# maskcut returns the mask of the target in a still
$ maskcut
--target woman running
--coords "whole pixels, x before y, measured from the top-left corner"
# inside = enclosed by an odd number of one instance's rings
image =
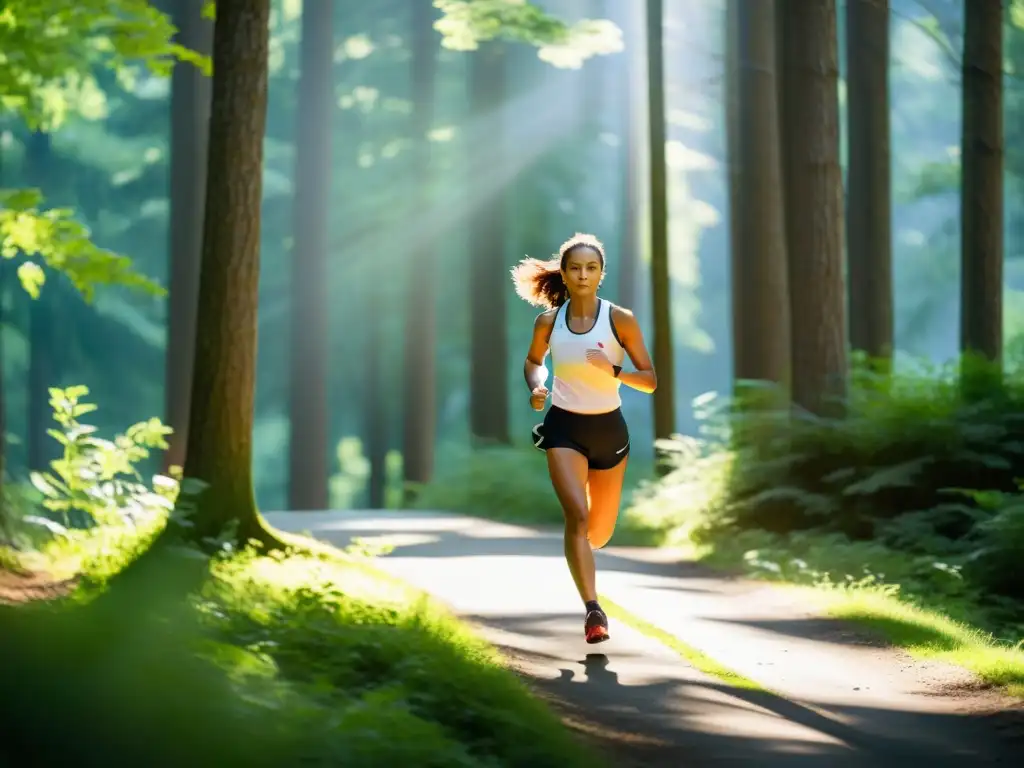
[[[565,517],[564,550],[568,566],[585,607],[584,633],[588,644],[609,640],[608,620],[597,599],[594,552],[610,540],[617,518],[630,445],[628,429],[621,410],[619,387],[623,383],[644,393],[654,392],[658,382],[639,326],[632,312],[597,297],[605,272],[604,247],[596,237],[579,233],[561,246],[558,256],[547,262],[526,258],[513,268],[512,276],[518,296],[546,310],[536,318],[531,344],[525,360],[524,373],[534,410],[543,410],[547,398],[545,358],[550,349],[554,370],[550,407],[542,423],[533,428],[535,446],[546,453],[549,473]],[[624,372],[622,365],[626,352],[637,370]]]

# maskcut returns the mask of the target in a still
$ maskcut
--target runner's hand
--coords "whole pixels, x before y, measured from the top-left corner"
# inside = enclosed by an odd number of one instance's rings
[[[534,410],[539,411],[543,410],[547,398],[549,394],[548,389],[543,385],[536,388],[531,392],[530,399],[530,403]]]
[[[599,349],[589,349],[586,353],[587,362],[610,376],[614,376],[614,370],[613,365],[609,359],[603,351]]]

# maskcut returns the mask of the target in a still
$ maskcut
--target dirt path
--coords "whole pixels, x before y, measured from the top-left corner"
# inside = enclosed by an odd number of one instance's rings
[[[41,573],[17,573],[7,570],[0,569],[0,604],[17,604],[45,599],[51,599],[67,594],[74,586],[74,579],[62,580],[55,580],[49,574]]]
[[[615,621],[611,641],[595,648],[582,642],[580,607],[562,558],[559,535],[450,514],[398,512],[268,514],[269,522],[286,530],[304,531],[342,547],[354,538],[386,540],[396,548],[378,565],[446,602],[498,647],[540,696],[546,697],[580,735],[601,745],[613,766],[755,765],[760,766],[898,766],[920,758],[935,766],[1011,765],[1024,747],[1022,708],[978,687],[959,669],[918,662],[843,625],[820,618],[791,593],[758,583],[723,577],[689,564],[667,562],[659,551],[610,548],[598,553],[599,591],[632,612],[778,694],[739,689],[698,671],[667,646]]]

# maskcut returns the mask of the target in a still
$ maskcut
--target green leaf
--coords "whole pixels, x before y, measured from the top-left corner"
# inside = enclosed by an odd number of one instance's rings
[[[896,487],[905,487],[913,485],[916,476],[924,467],[933,462],[932,457],[921,457],[909,461],[875,470],[863,479],[844,488],[843,494],[848,496],[853,495],[870,495],[885,489]]]
[[[443,14],[433,27],[442,34],[442,45],[450,50],[475,51],[481,42],[499,39],[523,43],[537,47],[539,57],[556,67],[578,68],[586,58],[623,51],[622,34],[618,26],[607,20],[584,19],[571,26],[532,3],[524,0],[435,0],[434,4]]]
[[[45,273],[39,265],[33,262],[27,261],[18,266],[17,275],[24,290],[28,293],[31,298],[36,299],[39,297],[41,289],[45,282]]]
[[[57,128],[73,113],[93,118],[105,115],[105,98],[96,83],[94,73],[98,68],[119,72],[141,63],[156,75],[168,76],[175,60],[197,61],[197,55],[171,42],[176,30],[168,17],[146,0],[21,0],[6,4],[0,14],[0,106],[26,121],[30,129],[51,131]]]
[[[93,299],[96,287],[103,285],[117,285],[139,289],[152,295],[162,296],[167,293],[160,285],[136,272],[129,258],[98,247],[91,242],[89,229],[73,219],[71,211],[66,209],[39,210],[40,197],[37,190],[0,190],[0,251],[4,258],[13,258],[20,254],[26,257],[37,257],[49,268],[64,274],[88,302]],[[27,262],[19,268],[19,276],[30,295],[42,285],[39,266]]]

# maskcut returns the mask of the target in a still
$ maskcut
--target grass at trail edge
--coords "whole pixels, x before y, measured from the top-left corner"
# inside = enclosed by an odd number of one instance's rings
[[[414,765],[429,768],[565,767],[602,765],[599,757],[583,747],[511,671],[502,666],[495,652],[429,599],[354,558],[324,554],[259,556],[250,551],[217,557],[199,594],[184,596],[163,593],[155,582],[143,602],[101,614],[82,596],[56,604],[0,607],[0,709],[7,735],[0,745],[0,764],[23,767],[69,763],[97,768],[114,764],[224,768],[295,765],[368,768],[386,765]],[[119,553],[131,551],[130,536],[117,548],[110,530],[77,534],[79,563],[112,573]],[[60,546],[65,559],[75,547],[66,543]]]

